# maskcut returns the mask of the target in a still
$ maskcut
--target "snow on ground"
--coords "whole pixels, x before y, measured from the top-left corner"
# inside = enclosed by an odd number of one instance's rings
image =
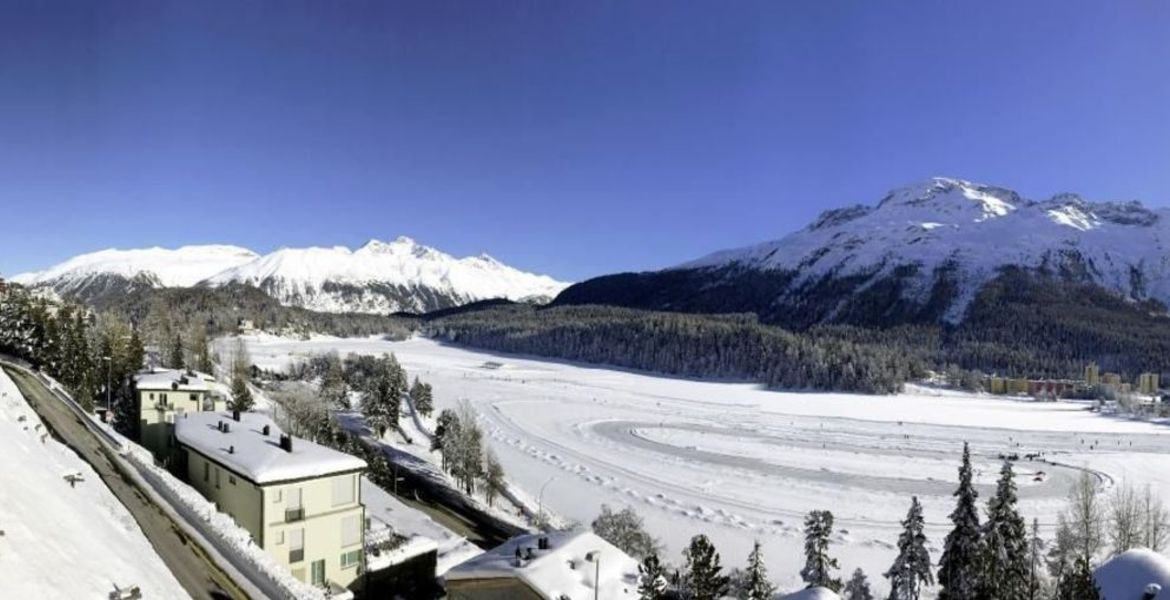
[[[1042,533],[1049,535],[1070,483],[1086,469],[1107,488],[1122,481],[1152,487],[1170,499],[1170,428],[1163,425],[1095,414],[1080,402],[1042,403],[912,387],[900,396],[775,392],[749,384],[707,382],[655,376],[628,371],[469,350],[420,339],[397,342],[319,337],[304,341],[258,336],[246,338],[253,360],[263,368],[277,368],[309,354],[334,350],[342,354],[394,352],[411,376],[433,384],[437,409],[453,407],[464,397],[479,411],[489,440],[507,470],[509,480],[562,516],[588,524],[605,504],[634,507],[667,548],[665,559],[678,564],[682,548],[694,533],[706,533],[718,546],[726,566],[742,565],[755,539],[762,541],[771,576],[785,590],[799,587],[802,517],[812,509],[830,509],[837,516],[834,554],[840,558],[842,576],[861,566],[882,589],[881,576],[894,558],[893,546],[912,494],[923,502],[934,560],[938,559],[947,528],[962,441],[971,442],[982,500],[986,500],[999,470],[1001,453],[1044,453],[1042,461],[1020,460],[1016,469],[1023,515],[1040,518]]]
[[[390,525],[397,533],[408,536],[416,536],[434,541],[437,545],[436,575],[441,575],[454,566],[483,552],[480,548],[438,523],[422,512],[403,503],[371,482],[363,476],[361,482],[361,496],[368,517],[380,520]]]
[[[0,547],[0,598],[106,598],[116,585],[139,585],[145,598],[187,598],[186,592],[157,555],[131,515],[104,484],[90,466],[68,448],[53,439],[6,373],[0,371],[0,466],[4,483],[0,485]],[[72,488],[64,477],[79,474],[82,479]]]

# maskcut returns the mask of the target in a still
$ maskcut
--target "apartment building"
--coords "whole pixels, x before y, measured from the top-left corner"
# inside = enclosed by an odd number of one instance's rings
[[[188,412],[175,418],[174,434],[179,447],[178,469],[188,482],[250,533],[257,544],[292,572],[297,579],[336,591],[349,587],[362,571],[365,521],[359,478],[367,466],[362,459],[281,432],[268,417],[254,413],[218,412]]]
[[[134,386],[139,416],[138,441],[164,463],[169,461],[174,449],[174,425],[176,416],[186,413],[213,412],[226,410],[226,400],[220,396],[213,394],[208,383],[212,376],[189,370],[161,369],[157,368],[137,374],[134,378]]]

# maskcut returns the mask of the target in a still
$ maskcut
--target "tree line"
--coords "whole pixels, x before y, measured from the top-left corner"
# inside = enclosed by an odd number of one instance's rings
[[[889,583],[889,600],[917,600],[932,589],[940,600],[1101,600],[1092,570],[1108,547],[1107,558],[1140,546],[1160,551],[1170,537],[1170,513],[1148,486],[1143,491],[1123,484],[1106,498],[1090,474],[1084,471],[1071,490],[1053,540],[1042,539],[1036,518],[1029,525],[1017,507],[1018,498],[1012,460],[1004,460],[994,492],[981,515],[968,445],[964,444],[954,508],[949,517],[952,525],[936,568],[928,548],[922,505],[916,497],[912,498],[896,545],[897,553],[883,576]],[[682,565],[675,569],[661,560],[662,545],[645,530],[641,517],[630,507],[615,512],[605,504],[591,526],[594,532],[639,561],[639,597],[643,600],[714,600],[730,596],[742,600],[770,600],[777,589],[768,580],[758,540],[747,558],[746,568],[724,572],[719,554],[706,536],[697,534],[684,550]],[[874,600],[871,584],[863,570],[856,568],[846,582],[839,577],[840,564],[830,551],[835,519],[830,511],[813,510],[804,518],[804,565],[799,574],[808,588],[824,588],[840,594],[846,600]]]

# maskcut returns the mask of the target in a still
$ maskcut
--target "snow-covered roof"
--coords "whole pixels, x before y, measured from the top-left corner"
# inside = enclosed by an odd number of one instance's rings
[[[136,387],[141,390],[155,390],[208,391],[207,381],[214,378],[209,375],[193,371],[168,369],[159,369],[141,372],[134,377]]]
[[[180,442],[258,484],[324,476],[337,473],[364,469],[368,466],[364,460],[300,438],[292,438],[292,452],[280,448],[281,431],[270,418],[257,413],[240,413],[240,421],[234,421],[231,413],[207,412],[188,413],[175,420],[175,435]],[[228,432],[223,432],[218,428],[221,421],[228,424]],[[269,435],[265,436],[262,431],[265,425],[270,427]]]
[[[781,596],[781,600],[841,600],[840,596],[827,588],[821,587],[815,587],[801,590],[794,593]]]
[[[1101,597],[1110,600],[1141,600],[1148,587],[1153,583],[1165,591],[1153,597],[1157,599],[1170,599],[1170,559],[1157,552],[1143,548],[1129,550],[1107,561],[1095,570],[1094,577],[1100,589]]]
[[[637,598],[638,572],[637,561],[590,531],[579,531],[518,536],[502,545],[452,568],[445,576],[447,581],[512,578],[521,580],[540,596],[548,599],[593,600],[595,591],[594,586],[595,569],[600,569],[600,598]],[[548,549],[539,549],[541,537],[548,537]],[[600,565],[596,563],[595,551],[600,557]],[[519,547],[521,558],[517,559],[516,552]]]

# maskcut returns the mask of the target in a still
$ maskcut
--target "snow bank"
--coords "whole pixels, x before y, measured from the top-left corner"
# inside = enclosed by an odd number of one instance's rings
[[[794,593],[781,596],[779,600],[841,600],[840,596],[827,588],[819,587],[809,588]]]
[[[1095,570],[1094,577],[1100,589],[1101,597],[1110,600],[1143,600],[1143,595],[1152,583],[1167,591],[1154,596],[1160,599],[1170,596],[1170,559],[1154,551],[1144,548],[1139,548],[1127,551],[1107,561]]]
[[[92,468],[69,448],[53,439],[6,373],[0,370],[0,527],[0,598],[105,598],[115,585],[139,587],[146,598],[184,598],[188,595],[156,553],[129,512],[111,492]],[[72,486],[65,477],[78,478]]]

